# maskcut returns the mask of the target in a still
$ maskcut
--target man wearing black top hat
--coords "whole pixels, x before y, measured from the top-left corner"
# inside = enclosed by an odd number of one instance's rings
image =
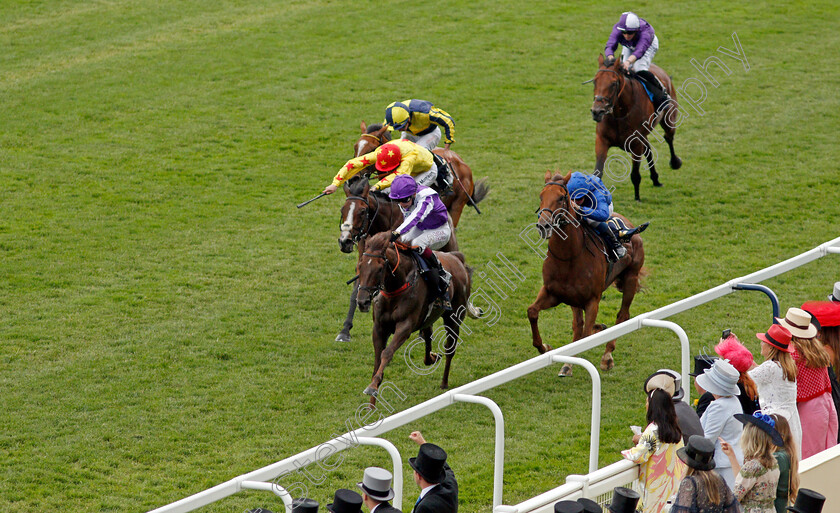
[[[370,513],[401,513],[401,511],[391,505],[388,501],[394,498],[395,493],[391,487],[392,475],[388,470],[378,467],[367,467],[364,472],[363,481],[356,484],[362,491],[363,502],[368,509]]]
[[[458,486],[453,472],[446,462],[447,455],[445,451],[435,444],[427,443],[419,431],[410,433],[410,439],[421,445],[417,457],[409,459],[409,464],[414,470],[414,479],[422,491],[413,509],[413,513],[458,513]]]
[[[331,513],[361,513],[362,497],[357,493],[353,491],[345,489],[340,489],[335,492],[333,503],[327,504],[326,509]]]

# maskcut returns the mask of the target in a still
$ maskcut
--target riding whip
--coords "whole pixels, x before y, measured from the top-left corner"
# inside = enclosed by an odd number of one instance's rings
[[[328,194],[324,192],[322,192],[322,193],[311,199],[302,203],[297,205],[298,209]]]

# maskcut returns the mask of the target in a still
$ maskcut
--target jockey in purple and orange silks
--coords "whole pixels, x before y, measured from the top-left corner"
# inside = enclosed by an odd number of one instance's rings
[[[652,61],[659,48],[659,41],[652,26],[645,20],[640,18],[632,12],[625,12],[614,26],[605,47],[605,66],[611,66],[615,58],[613,54],[620,43],[622,47],[622,59],[621,66],[627,71],[635,72],[645,83],[651,91],[655,108],[659,108],[668,98],[667,92],[663,90],[659,82],[649,70]]]
[[[417,250],[429,265],[429,272],[424,273],[427,281],[439,304],[446,309],[452,309],[446,294],[451,275],[443,268],[433,251],[441,249],[449,242],[451,235],[451,227],[447,210],[437,194],[432,188],[417,184],[410,176],[401,175],[396,177],[391,185],[389,197],[398,203],[405,219],[392,233],[392,240],[399,239],[406,244],[416,246]]]

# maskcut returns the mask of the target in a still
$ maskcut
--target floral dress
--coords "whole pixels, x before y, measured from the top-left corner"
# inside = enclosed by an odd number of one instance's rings
[[[680,484],[677,497],[669,513],[739,513],[739,505],[732,492],[723,479],[719,478],[717,483],[720,500],[720,504],[714,504],[709,501],[707,492],[703,487],[703,481],[692,476],[684,478]]]
[[[780,364],[772,360],[767,360],[759,366],[747,372],[757,386],[761,410],[765,413],[776,413],[785,417],[789,424],[795,442],[801,457],[802,437],[802,428],[797,406],[797,381],[786,381]]]
[[[641,479],[644,490],[643,499],[643,513],[661,513],[668,499],[675,494],[680,482],[686,471],[686,465],[676,456],[676,450],[684,446],[682,439],[677,443],[661,443],[658,438],[658,427],[653,422],[646,427],[636,447],[621,452],[622,456],[626,459],[643,464],[641,471]]]
[[[734,495],[739,500],[742,513],[776,513],[775,501],[780,473],[779,466],[774,458],[772,468],[764,468],[759,461],[752,459],[745,462],[735,480]]]

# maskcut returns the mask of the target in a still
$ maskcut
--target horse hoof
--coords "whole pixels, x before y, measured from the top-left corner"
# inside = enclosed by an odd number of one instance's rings
[[[604,371],[608,371],[615,367],[614,366],[614,360],[612,356],[611,355],[608,357],[602,357],[600,364],[600,368]]]
[[[364,394],[368,395],[374,398],[378,396],[378,390],[370,386],[369,386],[364,390]]]
[[[351,341],[351,337],[349,333],[341,331],[336,337],[335,340],[337,342],[349,342]]]
[[[675,170],[680,168],[682,166],[682,162],[680,158],[676,157],[670,160],[670,167]]]
[[[543,344],[544,353],[552,350],[552,346],[551,346],[547,344]]]
[[[641,200],[640,196],[636,196],[635,199],[635,201],[640,202],[641,202]]]
[[[558,377],[571,377],[573,373],[571,365],[565,363],[558,374]]]
[[[434,364],[435,363],[440,359],[440,355],[434,352],[430,352],[427,358],[424,359],[424,361],[425,365],[429,366]]]
[[[661,187],[664,185],[661,183],[657,180],[658,181],[654,181],[653,184],[654,187]]]
[[[593,326],[593,334],[596,333],[600,332],[607,329],[606,325],[602,323],[598,323]]]

